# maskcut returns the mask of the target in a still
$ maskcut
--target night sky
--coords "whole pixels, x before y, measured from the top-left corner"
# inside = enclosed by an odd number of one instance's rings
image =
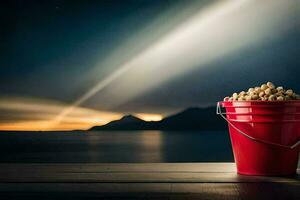
[[[226,1],[140,0],[101,0],[97,1],[87,0],[83,1],[52,0],[26,1],[6,0],[1,4],[0,59],[0,129],[17,129],[32,124],[32,129],[44,129],[40,127],[35,128],[34,121],[46,123],[74,103],[76,108],[65,115],[69,117],[67,129],[72,129],[72,125],[82,123],[82,128],[92,124],[104,123],[127,113],[135,113],[153,120],[191,106],[211,106],[236,91],[240,91],[270,81],[278,85],[291,88],[300,93],[299,75],[300,69],[300,3],[296,0],[240,1],[239,5]],[[79,99],[95,87],[97,88],[88,97],[76,104]],[[79,122],[78,116],[87,120]]]

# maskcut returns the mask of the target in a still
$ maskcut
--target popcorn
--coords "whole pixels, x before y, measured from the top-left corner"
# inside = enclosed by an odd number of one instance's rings
[[[276,97],[276,100],[281,101],[285,100],[284,99],[284,97],[283,96],[280,96]]]
[[[246,91],[248,92],[242,91],[238,93],[233,93],[230,97],[228,96],[224,98],[224,101],[254,101],[252,100],[258,101],[256,100],[265,101],[275,101],[296,100],[300,100],[300,95],[295,93],[292,89],[285,90],[282,86],[276,87],[272,82],[268,82],[265,84],[263,84],[259,87],[250,88]]]

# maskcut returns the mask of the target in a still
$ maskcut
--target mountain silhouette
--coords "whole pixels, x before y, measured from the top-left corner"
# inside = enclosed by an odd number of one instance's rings
[[[112,121],[105,125],[115,126],[115,125],[119,126],[117,125],[129,124],[133,123],[146,122],[141,119],[132,115],[126,115],[121,118],[122,119]]]
[[[96,126],[91,128],[91,130],[140,130],[144,129],[147,125],[147,122],[139,118],[132,115],[126,115],[121,118],[122,119],[112,121],[102,126]]]
[[[127,115],[118,120],[111,121],[107,124],[100,126],[94,126],[89,130],[226,130],[226,124],[221,118],[216,115],[215,107],[202,108],[192,107],[194,108],[189,108],[182,111],[173,115],[166,117],[160,121],[152,121],[148,122],[141,119],[132,115]]]

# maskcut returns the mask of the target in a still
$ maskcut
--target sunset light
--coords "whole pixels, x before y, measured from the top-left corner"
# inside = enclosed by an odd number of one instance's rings
[[[53,119],[60,111],[69,105],[60,102],[42,99],[27,98],[13,97],[8,98],[0,98],[0,109],[6,112],[7,113],[6,120],[0,122],[0,130],[34,130],[38,131],[53,130],[64,130],[87,129],[95,125],[102,125],[107,123],[113,120],[120,118],[123,114],[111,112],[103,112],[87,108],[77,107],[67,116],[59,123],[53,124]]]
[[[0,99],[0,110],[5,110],[8,114],[5,121],[0,121],[0,130],[21,130],[28,131],[32,130],[39,131],[70,130],[85,130],[97,125],[102,125],[106,124],[111,121],[119,119],[125,114],[120,113],[101,111],[94,110],[94,109],[79,107],[74,108],[71,112],[58,123],[52,120],[60,110],[64,109],[69,106],[60,102],[41,99],[27,98],[13,97],[15,98],[4,98]],[[142,119],[146,121],[158,121],[162,119],[162,116],[160,114],[138,113],[132,113]]]
[[[136,114],[135,115],[141,119],[143,119],[145,121],[159,121],[163,118],[162,115],[156,114],[139,113],[138,113]]]

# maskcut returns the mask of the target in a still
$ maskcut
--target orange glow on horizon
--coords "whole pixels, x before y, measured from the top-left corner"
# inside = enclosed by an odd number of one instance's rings
[[[141,119],[145,121],[158,121],[162,120],[163,116],[159,114],[155,114],[143,113],[138,113],[134,115]]]
[[[69,105],[54,101],[37,99],[27,98],[15,98],[0,98],[0,110],[3,114],[0,119],[0,130],[5,131],[38,131],[79,130],[86,130],[94,126],[103,125],[115,120],[121,119],[124,113],[118,113],[105,111],[101,111],[88,108],[76,107],[58,123],[54,119],[61,110],[65,109]],[[162,116],[158,114],[140,113],[135,113],[136,116],[146,121],[158,121],[162,119]]]
[[[103,125],[110,122],[110,121],[119,119],[123,115],[118,115],[116,116],[110,116],[111,120],[102,120],[99,118],[91,116],[90,118],[86,118],[78,119],[70,117],[65,118],[65,120],[55,126],[51,126],[52,122],[51,120],[28,120],[12,122],[0,123],[0,130],[5,131],[53,131],[66,130],[64,131],[73,130],[86,130],[92,127],[92,126]],[[140,114],[134,114],[138,117],[143,120],[148,121],[159,121],[162,119],[162,115],[156,114],[138,113]],[[106,116],[107,119],[109,116]]]
[[[90,124],[82,123],[67,123],[59,124],[55,127],[47,129],[46,127],[49,127],[49,123],[51,123],[51,121],[25,121],[23,122],[1,123],[0,126],[0,130],[5,131],[55,131],[62,130],[60,131],[66,130],[64,131],[73,130],[81,130],[88,129],[90,126]]]

